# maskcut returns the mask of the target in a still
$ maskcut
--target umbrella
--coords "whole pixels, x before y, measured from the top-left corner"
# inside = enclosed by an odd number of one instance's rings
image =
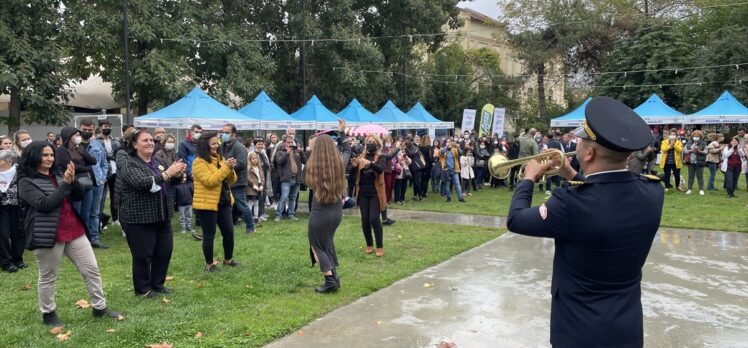
[[[371,134],[376,134],[382,136],[389,134],[389,131],[385,128],[379,125],[373,124],[367,124],[358,127],[349,132],[350,135],[357,136],[365,136]]]

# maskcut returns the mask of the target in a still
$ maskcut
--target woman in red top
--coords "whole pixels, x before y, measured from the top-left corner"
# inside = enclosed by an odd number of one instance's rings
[[[86,237],[86,227],[74,209],[70,199],[74,195],[82,196],[84,191],[75,178],[75,166],[70,162],[62,176],[53,169],[55,159],[53,147],[46,141],[33,142],[24,149],[19,165],[21,179],[19,181],[19,198],[27,204],[24,225],[27,235],[27,247],[33,251],[37,261],[39,272],[38,288],[39,308],[42,313],[43,322],[48,325],[61,326],[62,322],[56,317],[55,286],[57,274],[63,253],[71,260],[83,278],[91,299],[94,316],[118,318],[121,314],[107,308],[100,273],[93,250]]]
[[[721,170],[725,176],[725,187],[728,198],[734,198],[743,164],[746,154],[741,146],[740,148],[738,137],[733,137],[729,145],[725,146],[722,153],[723,161],[721,165]]]

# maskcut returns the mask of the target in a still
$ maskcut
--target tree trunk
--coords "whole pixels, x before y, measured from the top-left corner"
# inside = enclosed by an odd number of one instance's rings
[[[20,95],[20,89],[17,87],[10,87],[10,98],[8,124],[8,134],[9,136],[13,134],[20,129],[21,122],[21,109],[22,103]]]
[[[546,99],[544,82],[545,74],[545,69],[544,64],[540,64],[536,67],[537,83],[538,109],[538,116],[540,120],[545,120],[546,116]]]
[[[148,107],[150,100],[150,99],[147,94],[148,93],[140,93],[138,94],[137,103],[137,115],[139,116],[144,115],[148,113]]]

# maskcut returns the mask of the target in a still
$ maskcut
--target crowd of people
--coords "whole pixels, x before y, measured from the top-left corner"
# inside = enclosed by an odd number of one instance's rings
[[[497,152],[511,159],[535,155],[550,148],[567,153],[576,151],[576,134],[557,131],[542,135],[533,128],[522,132],[518,138],[482,137],[470,132],[433,140],[426,134],[345,136],[343,120],[338,130],[317,135],[304,145],[292,127],[281,135],[275,134],[243,140],[234,125],[227,124],[218,132],[205,130],[194,124],[182,142],[162,128],[146,129],[124,124],[121,138],[112,137],[112,124],[106,120],[82,119],[78,127],[63,127],[58,134],[49,131],[45,140],[33,141],[29,132],[20,130],[11,137],[0,136],[0,267],[9,274],[27,267],[22,255],[24,248],[32,249],[39,265],[39,307],[45,323],[60,324],[55,314],[54,285],[62,253],[77,265],[91,296],[95,316],[120,316],[107,308],[93,248],[108,249],[99,236],[111,225],[120,225],[131,251],[134,294],[149,298],[172,291],[164,286],[173,247],[172,216],[178,214],[180,231],[201,240],[206,272],[219,272],[221,263],[213,256],[217,228],[221,232],[224,268],[240,265],[234,258],[234,227],[242,224],[249,235],[272,217],[278,224],[284,219],[296,220],[299,191],[309,191],[309,237],[311,262],[318,263],[326,282],[315,290],[326,293],[339,289],[338,263],[333,240],[343,207],[359,206],[366,254],[384,255],[383,228],[396,222],[387,215],[388,206],[421,201],[430,194],[438,194],[451,203],[453,190],[459,202],[486,187],[515,189],[516,166],[507,179],[493,178],[488,171],[489,158]],[[627,168],[637,174],[663,174],[665,189],[681,188],[681,167],[689,166],[686,194],[691,194],[695,180],[701,195],[705,190],[717,190],[713,182],[718,169],[725,174],[724,189],[730,198],[735,196],[741,173],[747,173],[748,136],[742,128],[728,143],[720,133],[706,134],[696,129],[687,136],[673,129],[664,136],[655,136],[655,143],[630,155]],[[548,177],[537,188],[549,194],[552,187],[561,185],[561,177]],[[579,172],[579,162],[572,156],[570,165]],[[709,178],[704,189],[704,168],[709,168]],[[110,202],[108,214],[104,209],[106,201]]]

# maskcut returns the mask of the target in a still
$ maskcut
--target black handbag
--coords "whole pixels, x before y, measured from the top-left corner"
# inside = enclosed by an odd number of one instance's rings
[[[83,173],[81,174],[77,174],[76,176],[76,180],[81,187],[82,187],[84,191],[86,191],[90,189],[94,186],[94,184],[89,174],[87,173]]]

